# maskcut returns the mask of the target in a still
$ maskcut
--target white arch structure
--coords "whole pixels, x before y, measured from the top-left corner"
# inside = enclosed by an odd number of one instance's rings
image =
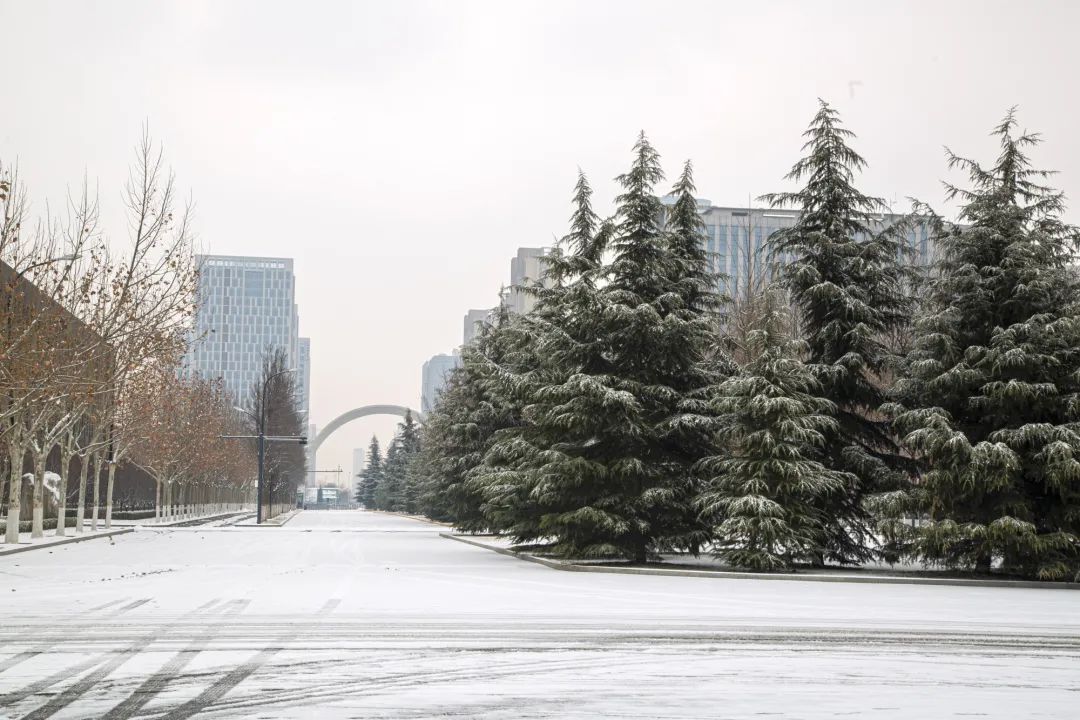
[[[393,415],[404,417],[408,412],[420,424],[424,424],[425,416],[421,413],[403,406],[393,405],[369,405],[356,408],[340,415],[321,429],[313,440],[309,440],[309,450],[311,458],[314,458],[321,444],[331,435],[342,426],[354,420],[371,415]]]

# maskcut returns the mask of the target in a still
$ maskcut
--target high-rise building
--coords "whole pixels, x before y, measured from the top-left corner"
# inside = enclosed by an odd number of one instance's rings
[[[531,286],[543,280],[544,266],[544,258],[548,252],[548,248],[535,247],[533,248],[519,248],[515,257],[511,259],[510,274],[510,286],[506,301],[507,308],[512,312],[523,314],[530,312],[535,306],[537,300],[534,296],[520,289]]]
[[[251,385],[258,379],[266,355],[277,347],[284,350],[290,367],[296,367],[299,353],[297,330],[299,323],[296,307],[296,288],[292,258],[239,257],[224,255],[198,255],[195,259],[199,269],[198,304],[195,316],[194,336],[187,357],[187,370],[206,378],[220,378],[225,388],[241,406],[248,404]]]
[[[310,420],[311,355],[310,338],[298,338],[297,364],[296,383],[298,408],[303,414],[305,421]]]
[[[461,361],[460,355],[454,354],[450,355],[440,354],[434,356],[423,364],[422,375],[421,412],[427,414],[434,408],[441,391],[451,370],[459,366]]]
[[[463,344],[468,344],[474,339],[478,331],[478,325],[487,321],[493,310],[485,309],[469,309],[464,317],[463,338]]]
[[[799,211],[795,210],[727,207],[713,206],[708,200],[698,199],[698,208],[704,223],[704,248],[709,259],[710,269],[719,275],[719,291],[735,296],[758,283],[768,276],[770,264],[782,265],[792,260],[789,254],[771,258],[767,245],[769,237],[776,231],[794,226],[799,217]],[[927,222],[914,223],[907,233],[907,242],[913,252],[913,262],[923,264],[930,260],[930,228]],[[903,216],[882,214],[875,219],[884,226],[899,221]],[[665,205],[672,205],[675,199],[669,196],[662,199]]]
[[[510,282],[505,291],[504,298],[505,307],[512,313],[525,314],[532,311],[538,301],[535,297],[521,289],[543,281],[544,259],[550,251],[550,248],[534,247],[532,248],[519,248],[516,255],[510,262]],[[464,317],[463,344],[467,344],[476,336],[479,324],[489,320],[493,310],[483,309],[470,309]]]

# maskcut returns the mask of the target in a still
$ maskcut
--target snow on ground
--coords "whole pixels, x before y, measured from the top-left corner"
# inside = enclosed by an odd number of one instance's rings
[[[789,718],[876,717],[1074,718],[1080,679],[1080,592],[1058,590],[804,583],[561,572],[439,537],[440,526],[388,515],[355,511],[304,511],[282,528],[140,528],[109,542],[80,543],[0,558],[0,596],[21,609],[0,624],[0,716],[16,717],[417,718],[440,716],[471,718],[740,718],[766,714]]]
[[[20,549],[30,546],[34,546],[36,552],[45,547],[73,542],[84,542],[94,539],[106,538],[115,534],[120,528],[105,529],[101,522],[97,531],[90,530],[88,522],[83,533],[77,533],[72,525],[66,528],[66,534],[62,536],[56,536],[55,529],[45,530],[42,537],[34,538],[30,531],[19,533],[19,543],[13,544],[0,542],[0,556],[11,554],[21,554]],[[0,564],[0,573],[4,567]]]

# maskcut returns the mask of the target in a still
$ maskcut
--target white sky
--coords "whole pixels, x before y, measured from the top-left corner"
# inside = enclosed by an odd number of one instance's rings
[[[940,204],[944,145],[990,162],[995,149],[987,133],[1013,103],[1024,126],[1043,132],[1047,142],[1033,156],[1062,173],[1055,182],[1074,199],[1080,196],[1080,144],[1073,77],[1080,63],[1075,37],[1080,5],[1066,0],[1035,2],[554,2],[76,2],[0,0],[5,67],[0,84],[0,159],[18,162],[38,208],[59,203],[85,172],[99,184],[106,228],[118,243],[125,235],[119,192],[143,122],[163,144],[181,187],[190,190],[197,204],[197,227],[204,252],[295,257],[302,334],[313,338],[312,415],[320,425],[358,404],[419,404],[421,364],[460,343],[464,311],[493,305],[517,247],[547,244],[566,229],[571,189],[579,166],[591,176],[601,211],[607,209],[639,128],[647,130],[672,177],[685,157],[695,161],[699,194],[717,204],[743,204],[749,196],[786,188],[782,178],[798,156],[800,135],[821,96],[839,108],[870,165],[860,186],[904,206],[906,195]],[[388,441],[394,418],[356,420],[323,446],[318,465],[351,470],[351,447],[365,446],[373,431]]]

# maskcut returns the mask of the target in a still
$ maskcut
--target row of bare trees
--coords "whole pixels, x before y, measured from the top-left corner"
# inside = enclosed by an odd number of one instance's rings
[[[237,443],[229,437],[251,432],[218,381],[205,380],[198,377],[181,377],[171,368],[158,366],[140,374],[128,405],[128,425],[138,430],[132,441],[132,461],[155,481],[155,518],[172,519],[236,509],[250,499],[256,475],[254,447],[251,441]]]
[[[0,442],[7,476],[5,541],[18,543],[20,523],[30,517],[32,537],[43,536],[46,490],[57,497],[57,536],[65,533],[71,469],[79,461],[74,529],[82,533],[88,504],[92,509],[88,524],[96,530],[103,508],[105,527],[110,526],[117,466],[126,462],[135,464],[156,480],[159,517],[191,512],[194,506],[242,502],[254,476],[251,448],[220,439],[238,424],[227,397],[212,382],[180,378],[177,372],[189,337],[197,281],[191,225],[191,204],[179,200],[172,173],[164,165],[160,148],[144,133],[122,194],[129,228],[126,242],[112,237],[101,227],[98,201],[85,180],[80,192],[70,195],[64,212],[57,214],[48,209],[33,221],[28,195],[16,168],[0,166]],[[46,488],[46,462],[59,454],[59,488]],[[31,508],[24,507],[23,474],[32,468]]]

